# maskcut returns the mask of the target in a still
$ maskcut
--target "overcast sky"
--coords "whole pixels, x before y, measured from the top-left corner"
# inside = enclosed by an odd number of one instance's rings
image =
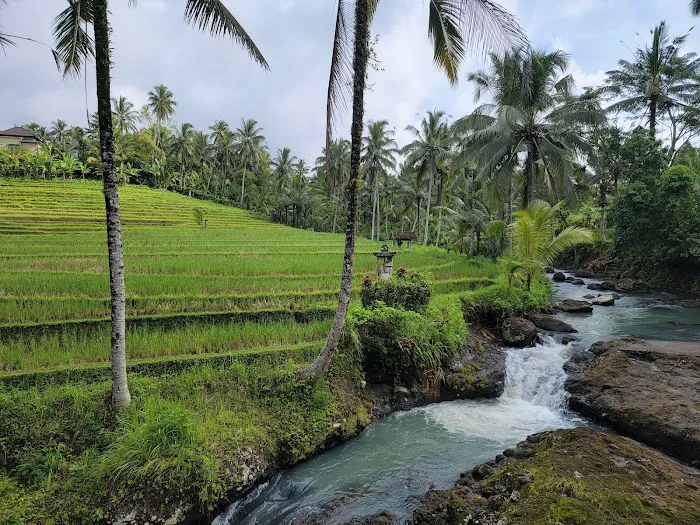
[[[272,68],[269,73],[260,69],[231,40],[211,38],[182,23],[185,0],[139,0],[137,9],[128,9],[126,0],[111,0],[114,58],[112,94],[126,96],[137,108],[146,102],[149,89],[162,82],[172,90],[178,103],[176,122],[190,122],[198,129],[207,129],[215,119],[226,119],[235,129],[243,118],[255,118],[262,126],[272,153],[282,146],[290,146],[295,154],[310,161],[319,154],[324,141],[325,101],[334,20],[335,0],[226,0],[227,5],[257,43]],[[687,0],[503,0],[501,4],[512,11],[520,20],[534,46],[550,50],[560,48],[571,55],[571,70],[580,88],[601,83],[605,71],[614,68],[619,57],[631,58],[630,48],[649,38],[649,30],[664,18],[675,35],[688,31],[696,20],[691,19]],[[377,51],[383,70],[371,73],[372,90],[366,95],[367,120],[385,118],[395,127],[400,145],[408,140],[405,125],[418,123],[425,110],[442,109],[455,118],[474,108],[472,88],[466,80],[466,73],[486,66],[480,57],[471,58],[464,64],[459,85],[454,90],[433,64],[427,36],[427,2],[423,0],[382,0],[372,31],[379,36]],[[47,126],[58,117],[73,125],[85,125],[85,100],[83,79],[62,79],[47,49],[27,42],[0,54],[0,129],[35,121]],[[0,12],[0,24],[5,32],[51,42],[51,21],[66,6],[66,0],[12,0]],[[94,68],[88,67],[88,104],[90,112],[95,110]],[[700,51],[700,28],[692,33],[685,50]],[[349,118],[345,119],[339,131],[344,136],[349,136]]]

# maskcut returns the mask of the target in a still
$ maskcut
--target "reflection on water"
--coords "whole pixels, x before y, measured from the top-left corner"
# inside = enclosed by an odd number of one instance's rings
[[[409,517],[420,496],[432,488],[446,488],[452,485],[461,472],[489,459],[535,432],[576,425],[584,423],[566,411],[565,376],[562,366],[573,350],[572,345],[565,346],[546,336],[543,343],[533,348],[509,351],[506,362],[507,378],[504,395],[497,400],[448,402],[395,414],[370,426],[357,438],[275,477],[243,501],[233,505],[214,522],[218,525],[288,524],[293,520],[323,510],[325,524],[341,523],[351,517],[389,510],[404,519]],[[663,296],[630,296],[621,297],[613,307],[596,307],[592,314],[559,314],[560,318],[576,327],[582,340],[588,342],[631,333],[659,339],[700,340],[700,311],[666,305]],[[562,282],[555,287],[555,299],[579,298],[592,291]]]

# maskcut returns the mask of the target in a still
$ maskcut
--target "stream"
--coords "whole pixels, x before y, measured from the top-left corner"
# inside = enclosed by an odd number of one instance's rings
[[[580,342],[561,345],[561,336],[544,336],[542,343],[532,348],[508,350],[506,361],[507,376],[504,394],[496,400],[467,400],[441,403],[394,414],[371,425],[356,438],[277,475],[240,501],[233,504],[212,523],[216,525],[282,525],[323,511],[323,523],[330,525],[342,523],[353,517],[377,513],[386,510],[391,511],[402,521],[408,519],[424,494],[432,488],[442,489],[451,487],[462,472],[488,460],[535,432],[588,424],[585,420],[568,411],[564,383],[566,376],[562,367],[573,353],[589,346],[592,342],[632,334],[654,339],[700,341],[700,309],[671,305],[672,296],[661,294],[624,295],[611,307],[594,307],[593,314],[573,314],[557,313],[557,317],[573,325],[579,332]],[[588,293],[600,293],[567,283],[554,283],[554,302],[567,298],[579,298]],[[598,282],[587,278],[586,283]]]

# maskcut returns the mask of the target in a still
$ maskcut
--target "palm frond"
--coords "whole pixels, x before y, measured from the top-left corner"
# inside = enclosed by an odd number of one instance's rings
[[[229,36],[235,41],[264,69],[269,70],[269,65],[252,39],[238,21],[226,7],[221,0],[187,0],[184,15],[185,20],[202,31],[207,31],[215,36]]]
[[[93,15],[92,0],[68,0],[68,7],[53,19],[53,34],[56,45],[56,57],[64,76],[80,75],[83,64],[94,55],[94,44],[93,40],[86,30],[85,25],[93,23]]]

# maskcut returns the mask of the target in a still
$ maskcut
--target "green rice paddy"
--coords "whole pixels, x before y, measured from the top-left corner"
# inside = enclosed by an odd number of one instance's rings
[[[128,318],[147,320],[128,328],[127,351],[129,359],[225,354],[252,349],[312,343],[322,347],[339,288],[344,235],[293,229],[268,222],[240,209],[134,185],[120,188],[122,210]],[[100,183],[90,181],[42,182],[0,180],[0,373],[46,370],[73,365],[103,364],[109,361],[109,332],[104,320],[109,318],[107,259],[103,200]],[[400,247],[394,264],[429,276],[435,295],[457,293],[489,284],[499,273],[495,263],[471,259],[431,247]],[[293,317],[210,323],[212,316],[186,316],[182,314],[265,311],[302,311],[310,309],[327,310],[326,318],[295,322]],[[374,255],[382,243],[358,238],[355,277],[356,288],[364,275],[375,270]],[[203,230],[194,221],[193,208],[205,208],[209,227]],[[51,326],[52,330],[42,330],[42,325]],[[166,322],[170,316],[178,322]],[[95,329],[85,329],[95,322]]]

